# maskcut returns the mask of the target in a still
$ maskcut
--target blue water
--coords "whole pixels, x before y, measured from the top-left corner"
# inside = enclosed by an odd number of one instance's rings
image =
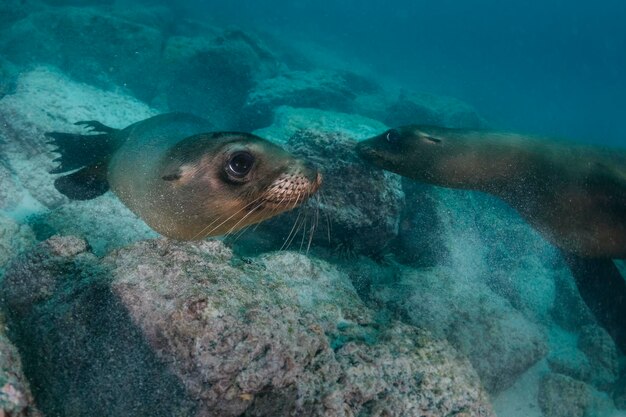
[[[181,6],[181,13],[203,14],[210,22],[224,22],[266,30],[281,36],[312,40],[334,50],[345,58],[358,60],[367,68],[406,87],[462,98],[478,108],[491,123],[501,128],[571,138],[582,141],[626,146],[626,33],[626,3],[618,0],[604,0],[597,2],[556,0],[517,2],[504,2],[496,0],[461,1],[455,0],[431,1],[259,1],[250,0],[234,2],[188,2]]]

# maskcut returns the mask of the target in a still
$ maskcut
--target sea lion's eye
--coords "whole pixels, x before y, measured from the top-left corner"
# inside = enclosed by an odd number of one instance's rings
[[[385,138],[388,142],[392,143],[396,143],[400,140],[401,136],[399,131],[395,129],[392,129],[385,133]]]
[[[242,178],[246,176],[250,171],[253,165],[255,160],[254,156],[250,153],[246,151],[242,151],[233,154],[228,161],[226,165],[226,168],[229,174],[237,178]]]

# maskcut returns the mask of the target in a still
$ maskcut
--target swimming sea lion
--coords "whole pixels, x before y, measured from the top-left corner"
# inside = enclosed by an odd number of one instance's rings
[[[548,240],[563,251],[575,277],[581,294],[598,319],[614,337],[620,346],[626,351],[626,283],[610,259],[626,258],[626,150],[604,148],[535,138],[513,133],[508,133],[411,125],[389,130],[383,134],[359,143],[357,150],[361,157],[379,167],[419,181],[446,187],[481,191],[497,196],[516,209],[525,220]]]
[[[211,132],[211,125],[207,120],[185,113],[171,113],[157,116],[138,122],[120,130],[107,127],[96,121],[78,122],[99,134],[84,135],[53,132],[45,134],[57,148],[59,166],[50,173],[63,173],[79,170],[55,179],[56,188],[71,199],[81,200],[95,198],[110,189],[136,214],[158,233],[177,240],[194,240],[233,232],[293,208],[315,193],[321,183],[321,175],[302,161],[295,158],[278,146],[252,134],[237,132]]]

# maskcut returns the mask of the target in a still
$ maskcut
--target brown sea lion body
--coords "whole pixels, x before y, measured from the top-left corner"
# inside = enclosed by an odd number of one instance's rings
[[[96,122],[82,122],[99,135],[75,135],[55,132],[47,134],[58,148],[60,165],[53,173],[61,173],[80,168],[77,172],[59,178],[54,182],[58,190],[73,199],[94,198],[110,188],[127,206],[157,232],[173,239],[192,240],[233,232],[293,208],[315,193],[321,182],[321,176],[314,170],[279,147],[257,136],[239,132],[211,132],[211,124],[204,119],[184,113],[170,113],[153,117],[133,124],[122,130],[111,129]],[[86,155],[80,149],[85,146],[93,149]]]
[[[555,245],[569,253],[592,258],[626,258],[626,151],[534,138],[518,134],[421,126],[404,126],[360,143],[358,148],[361,156],[380,167],[410,178],[440,186],[481,191],[500,197],[518,211],[523,218]]]

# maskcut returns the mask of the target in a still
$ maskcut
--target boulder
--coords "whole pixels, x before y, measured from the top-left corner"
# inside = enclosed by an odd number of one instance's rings
[[[25,17],[35,9],[37,5],[36,2],[28,0],[3,0],[0,4],[0,28],[6,28],[11,26],[15,22]]]
[[[156,93],[155,89],[161,68],[159,61],[164,40],[159,30],[124,19],[101,9],[85,7],[67,7],[57,8],[40,8],[35,12],[31,13],[4,30],[0,38],[0,54],[21,67],[46,64],[58,67],[71,77],[81,81],[107,88],[117,86],[130,89],[138,97],[145,100],[152,98]]]
[[[8,339],[5,334],[5,323],[4,316],[0,314],[0,416],[23,417],[41,417],[41,413],[37,410],[28,382],[25,377],[22,368],[21,360],[18,351]]]
[[[18,70],[13,64],[6,60],[0,57],[0,99],[6,95],[14,93],[18,74]]]
[[[620,410],[626,411],[626,373],[616,382],[612,397],[616,408]]]
[[[312,71],[286,71],[275,77],[261,81],[248,95],[243,112],[243,116],[249,127],[254,129],[271,125],[274,110],[281,106],[287,106],[299,108],[315,108],[329,111],[350,112],[354,110],[353,101],[361,94],[370,93],[379,87],[367,79],[356,74],[345,71],[314,70]]]
[[[403,264],[419,267],[425,267],[434,266],[443,261],[449,254],[448,246],[450,242],[446,241],[442,221],[437,193],[433,192],[433,187],[429,185],[402,178],[402,188],[405,194],[405,206],[401,215],[397,239],[393,243],[393,249],[396,259]]]
[[[594,371],[586,355],[578,349],[574,348],[567,349],[553,350],[548,358],[548,363],[551,371],[555,373],[565,375],[574,379],[587,382],[591,380],[591,376]]]
[[[23,197],[23,192],[14,172],[10,168],[9,164],[1,159],[0,160],[0,210],[9,211],[17,207],[22,199]],[[3,147],[0,143],[0,149]]]
[[[276,74],[280,63],[258,38],[240,30],[226,30],[215,36],[173,36],[167,39],[163,53],[163,67],[164,75],[161,79],[158,93],[165,106],[171,111],[185,111],[209,118],[221,130],[241,129],[244,122],[241,118],[241,110],[250,91],[257,82]]]
[[[529,320],[516,310],[504,299],[496,294],[481,282],[448,267],[437,267],[416,269],[395,265],[396,277],[391,281],[374,268],[368,272],[372,281],[370,299],[377,304],[385,306],[396,316],[411,324],[427,329],[440,337],[447,339],[452,345],[469,358],[488,391],[495,395],[508,388],[526,371],[546,355],[547,351],[546,335],[541,327]],[[377,277],[383,277],[384,282],[377,282]],[[361,275],[368,273],[362,270]]]
[[[98,120],[111,127],[122,128],[132,123],[154,115],[155,111],[132,97],[122,94],[103,90],[74,81],[55,69],[42,67],[26,72],[19,77],[16,92],[0,100],[0,137],[5,137],[0,146],[5,156],[3,163],[31,196],[45,207],[53,208],[68,200],[53,187],[54,177],[47,173],[55,166],[53,160],[56,156],[46,142],[45,131],[82,131],[73,123],[83,120]]]
[[[31,217],[28,222],[39,240],[43,240],[56,234],[69,235],[79,235],[88,242],[93,252],[98,256],[104,256],[114,249],[119,248],[140,240],[157,237],[158,235],[137,216],[126,207],[113,193],[109,192],[95,199],[83,201],[72,201],[50,210]]]
[[[585,383],[575,380],[567,376],[558,374],[548,374],[542,379],[538,398],[540,407],[545,417],[583,417],[591,401],[591,394],[589,389]]]
[[[29,226],[18,223],[0,211],[0,276],[8,263],[20,253],[32,246],[35,242],[35,236]]]
[[[579,334],[578,347],[587,357],[592,369],[590,384],[602,391],[609,391],[619,376],[619,354],[614,341],[604,329],[596,325],[583,326]]]
[[[396,415],[446,416],[455,415],[494,416],[473,368],[446,343],[432,337],[428,332],[394,321],[382,320],[362,304],[346,276],[328,263],[289,252],[273,253],[254,258],[238,258],[219,241],[183,243],[161,239],[136,243],[99,260],[89,250],[85,241],[71,237],[53,237],[14,263],[6,273],[2,287],[4,307],[10,319],[11,336],[28,364],[25,370],[41,410],[48,415],[158,415],[237,416],[300,415],[319,416]]]
[[[386,111],[386,115],[383,120],[388,126],[400,126],[410,124],[414,124],[433,125],[452,128],[466,128],[471,129],[484,128],[488,125],[479,115],[476,110],[466,103],[455,98],[421,93],[401,93],[396,101],[390,104]]]

